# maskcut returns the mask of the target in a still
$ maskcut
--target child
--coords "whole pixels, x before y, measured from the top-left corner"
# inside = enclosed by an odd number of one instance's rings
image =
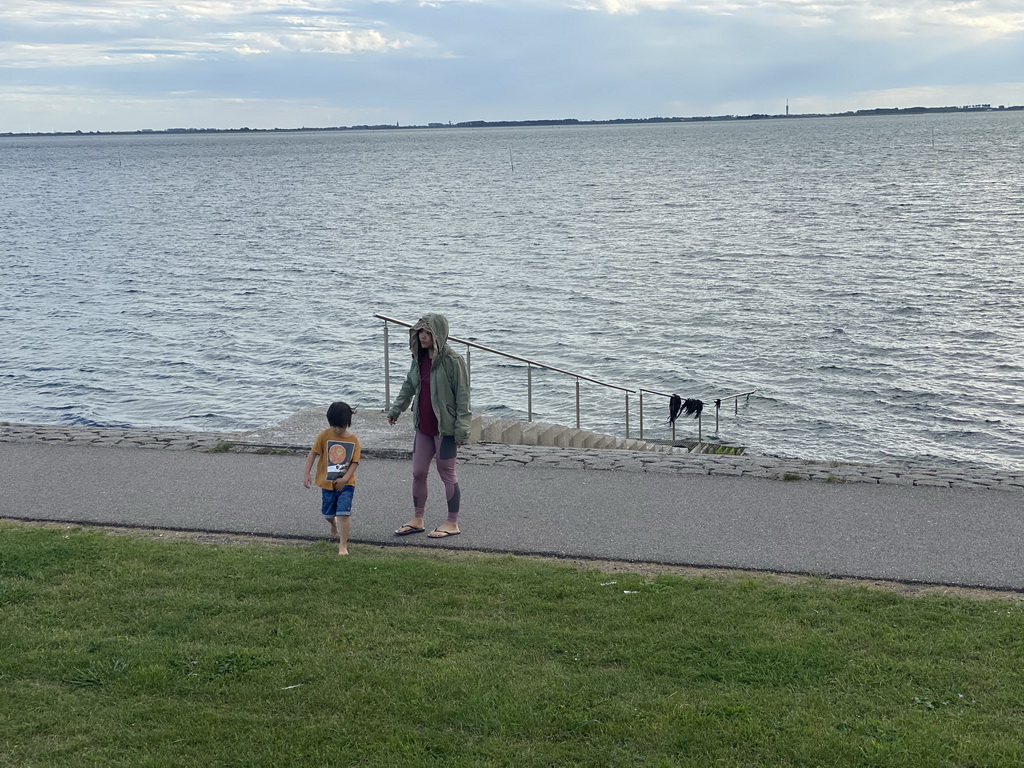
[[[311,471],[314,460],[318,456],[315,482],[322,490],[322,515],[329,521],[332,537],[339,540],[338,555],[343,556],[348,555],[348,543],[351,510],[355,483],[355,472],[360,459],[360,444],[356,435],[350,431],[353,412],[350,406],[343,402],[333,402],[327,410],[327,420],[330,427],[320,432],[315,440],[306,460],[304,474],[304,487],[311,487]]]

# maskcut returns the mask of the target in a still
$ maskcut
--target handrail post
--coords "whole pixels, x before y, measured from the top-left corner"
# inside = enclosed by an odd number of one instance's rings
[[[532,397],[532,365],[528,364],[527,369],[528,400],[528,422],[533,422]]]
[[[390,389],[390,374],[389,351],[389,335],[388,330],[389,324],[385,320],[384,327],[384,354],[385,376],[385,399],[384,410],[389,409],[391,404]]]
[[[644,440],[644,420],[643,397],[644,392],[640,388],[639,395],[639,439]]]
[[[629,395],[627,392],[625,395],[625,417],[626,439],[630,439],[630,430]]]
[[[698,422],[698,442],[702,442],[702,418],[699,413],[697,418]]]
[[[466,344],[466,354],[467,376],[470,385],[467,399],[470,412],[472,409],[472,404],[471,400],[472,392],[471,377],[472,379],[471,368],[471,347]]]
[[[576,377],[575,390],[576,423],[576,429],[581,429],[580,414],[580,379]]]

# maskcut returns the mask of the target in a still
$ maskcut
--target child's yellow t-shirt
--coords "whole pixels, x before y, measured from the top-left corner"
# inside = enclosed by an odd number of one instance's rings
[[[354,463],[358,464],[360,460],[360,443],[355,433],[349,432],[343,437],[337,437],[334,428],[328,428],[319,433],[311,449],[318,455],[318,460],[315,478],[316,485],[327,490],[333,490],[333,480],[344,475],[350,464]],[[356,480],[354,472],[347,485],[355,486]]]

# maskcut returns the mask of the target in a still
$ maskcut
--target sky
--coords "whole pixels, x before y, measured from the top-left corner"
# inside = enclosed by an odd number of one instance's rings
[[[575,118],[582,120],[784,113],[805,114],[892,107],[1024,104],[1024,0],[376,0],[0,0],[0,132],[123,131],[181,128],[287,128]]]

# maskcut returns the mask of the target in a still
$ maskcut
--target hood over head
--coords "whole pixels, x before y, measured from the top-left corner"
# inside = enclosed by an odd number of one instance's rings
[[[445,316],[441,314],[426,314],[417,321],[410,330],[410,347],[413,357],[418,357],[420,347],[418,337],[419,330],[427,330],[433,335],[435,356],[443,350],[447,342],[449,330],[448,322]]]

